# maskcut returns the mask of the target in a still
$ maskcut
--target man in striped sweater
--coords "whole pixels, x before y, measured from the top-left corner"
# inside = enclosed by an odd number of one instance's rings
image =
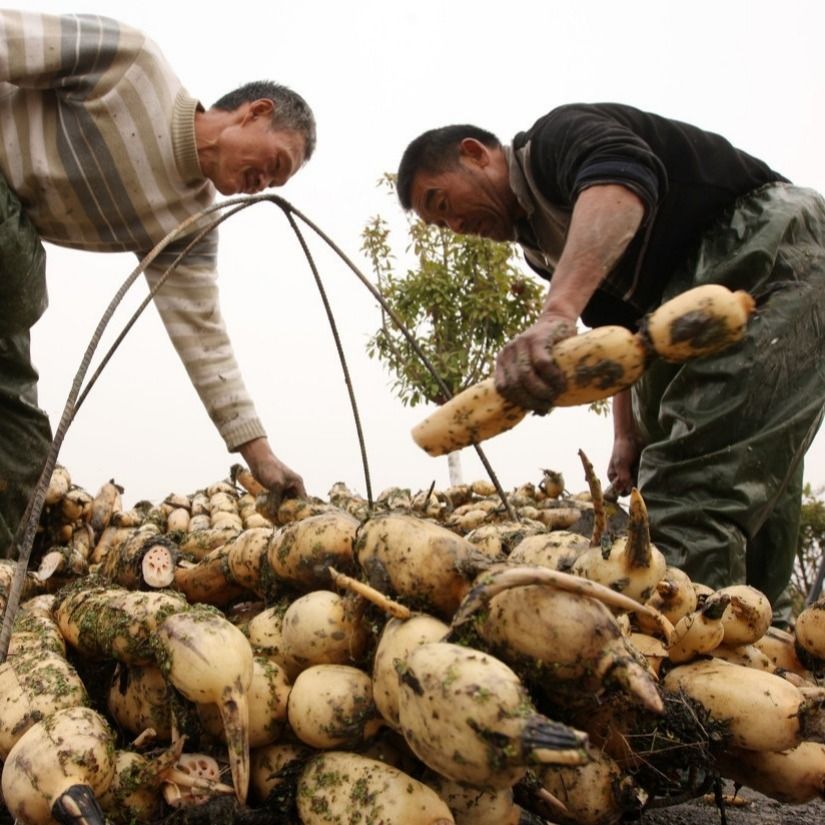
[[[315,118],[303,98],[287,88],[267,82],[249,84],[221,98],[208,110],[188,94],[156,45],[142,33],[110,19],[82,15],[56,16],[0,10],[0,555],[7,549],[52,439],[48,419],[35,403],[37,374],[30,361],[29,330],[47,306],[42,239],[63,246],[98,251],[133,251],[141,258],[181,223],[210,205],[217,195],[253,194],[267,187],[283,185],[311,156],[315,142]],[[214,229],[195,245],[154,297],[156,307],[207,411],[230,451],[239,451],[258,480],[269,489],[288,495],[305,495],[302,478],[275,456],[243,383],[219,309],[216,279],[217,233]],[[152,287],[191,239],[191,234],[168,245],[145,272]]]

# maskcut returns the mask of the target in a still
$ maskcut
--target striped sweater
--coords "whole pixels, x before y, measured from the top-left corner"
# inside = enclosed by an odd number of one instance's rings
[[[87,15],[52,16],[16,11],[0,11],[0,170],[17,195],[44,240],[60,245],[94,251],[131,251],[142,257],[183,221],[214,202],[216,190],[199,168],[193,119],[200,104],[187,93],[156,45],[140,32],[110,19]],[[210,417],[231,450],[265,433],[244,386],[219,309],[217,282],[217,231],[213,231],[198,244],[156,294],[155,302],[167,330]],[[150,285],[154,285],[186,241],[172,245],[145,273]]]

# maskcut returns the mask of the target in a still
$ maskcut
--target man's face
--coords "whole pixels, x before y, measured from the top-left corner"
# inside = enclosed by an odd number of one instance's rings
[[[289,130],[273,130],[271,126],[271,106],[256,107],[256,103],[245,104],[248,108],[240,122],[224,130],[218,142],[217,162],[208,175],[220,193],[224,195],[253,194],[269,187],[282,186],[303,165],[305,150],[305,139],[301,133]]]
[[[425,223],[448,228],[459,234],[477,235],[497,241],[510,241],[515,239],[514,220],[519,206],[509,186],[506,162],[501,150],[490,150],[473,140],[465,152],[466,139],[462,144],[462,151],[457,165],[445,171],[437,173],[418,172],[414,177],[411,189],[412,208]]]

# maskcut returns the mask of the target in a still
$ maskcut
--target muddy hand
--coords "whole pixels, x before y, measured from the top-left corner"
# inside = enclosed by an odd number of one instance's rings
[[[506,345],[498,355],[495,372],[496,390],[507,399],[518,406],[544,414],[552,408],[554,400],[565,388],[565,378],[553,361],[552,352],[553,344],[577,334],[575,324],[565,319],[542,317],[529,328]]]
[[[256,480],[268,490],[270,499],[279,504],[284,498],[306,497],[306,492],[302,478],[273,454],[266,438],[259,438],[242,445],[239,449]]]
[[[607,474],[611,485],[617,496],[628,495],[637,482],[637,477],[641,450],[641,446],[637,439],[630,437],[615,437]]]

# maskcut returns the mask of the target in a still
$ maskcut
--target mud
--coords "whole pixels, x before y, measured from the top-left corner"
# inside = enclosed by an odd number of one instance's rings
[[[799,825],[822,825],[825,821],[825,800],[818,800],[802,805],[791,805],[780,803],[748,789],[741,789],[735,798],[745,801],[746,805],[726,804],[723,814],[712,800],[698,799],[679,805],[645,812],[638,825]],[[729,784],[724,791],[732,795],[735,789]]]

